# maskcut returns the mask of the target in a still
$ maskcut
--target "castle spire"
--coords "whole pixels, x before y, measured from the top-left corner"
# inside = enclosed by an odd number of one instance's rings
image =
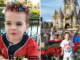
[[[59,12],[60,13],[62,13],[61,6]]]
[[[58,18],[61,19],[63,18],[63,14],[61,8],[61,6],[58,14]]]
[[[53,17],[54,21],[57,17],[57,12],[55,8]]]
[[[56,15],[56,8],[54,11],[54,15]]]

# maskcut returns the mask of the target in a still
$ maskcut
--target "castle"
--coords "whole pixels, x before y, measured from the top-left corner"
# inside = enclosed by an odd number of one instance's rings
[[[55,11],[57,10],[54,11],[53,20],[53,28],[56,27],[54,28],[61,29],[74,29],[79,30],[80,28],[80,12],[79,5],[77,0],[63,0],[63,11],[61,10],[61,6],[59,12]]]

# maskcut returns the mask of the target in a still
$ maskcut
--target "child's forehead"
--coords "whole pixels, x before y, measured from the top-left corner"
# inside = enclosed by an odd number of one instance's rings
[[[26,15],[25,14],[22,10],[22,12],[11,11],[9,10],[5,12],[5,16],[6,14],[10,14],[13,15],[11,14],[20,15],[24,15],[22,14]]]
[[[8,19],[9,17],[16,18],[14,19],[19,18],[26,18],[26,16],[24,12],[16,12],[8,11],[5,13],[5,17]]]
[[[5,13],[5,21],[10,20],[18,20],[16,21],[21,20],[26,20],[26,16],[24,12],[20,12],[20,13],[8,11],[8,12]]]
[[[69,35],[67,32],[65,35]]]

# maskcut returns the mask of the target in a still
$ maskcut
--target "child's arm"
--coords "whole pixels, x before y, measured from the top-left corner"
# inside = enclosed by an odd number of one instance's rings
[[[64,49],[62,47],[61,55],[63,55],[64,51]]]
[[[31,39],[27,41],[29,42],[26,43],[28,43],[27,48],[27,54],[26,57],[27,55],[26,59],[27,58],[30,60],[38,60],[39,55],[38,50],[38,46],[36,42],[31,38],[29,38]]]
[[[1,39],[1,35],[0,38],[0,60],[9,60],[7,59],[6,59],[3,57],[2,50],[3,47],[1,46],[3,45]]]
[[[63,40],[60,45],[61,49],[61,55],[63,55],[64,51],[64,45]]]

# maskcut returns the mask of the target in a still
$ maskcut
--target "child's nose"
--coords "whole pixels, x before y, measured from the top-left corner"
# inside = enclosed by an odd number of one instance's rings
[[[16,30],[17,26],[16,28],[16,25],[12,25],[11,28],[12,30]]]

